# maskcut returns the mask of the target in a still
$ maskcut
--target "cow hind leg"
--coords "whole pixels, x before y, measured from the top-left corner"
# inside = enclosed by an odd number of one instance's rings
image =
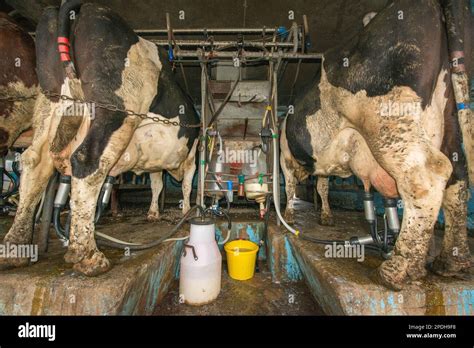
[[[406,281],[419,279],[426,275],[425,265],[430,241],[443,197],[444,189],[452,170],[449,160],[439,151],[430,145],[422,142],[417,144],[407,144],[404,150],[387,153],[387,158],[392,159],[385,162],[389,170],[389,174],[396,180],[399,193],[404,202],[405,209],[400,233],[391,258],[383,263],[378,270],[379,277],[385,285],[396,290],[401,290]]]
[[[289,223],[294,223],[294,201],[297,181],[295,175],[294,171],[291,167],[286,161],[282,152],[280,163],[281,161],[281,166],[285,179],[285,186],[286,198],[287,202],[284,214],[285,221]]]
[[[52,160],[49,154],[48,137],[47,131],[51,117],[51,103],[42,96],[40,96],[36,105],[35,114],[35,118],[44,124],[35,127],[35,135],[32,145],[22,154],[21,158],[22,168],[21,182],[19,190],[20,196],[19,204],[13,224],[4,239],[4,244],[16,244],[16,245],[32,243],[32,239],[34,226],[34,213],[48,182],[49,178],[53,174],[54,168]],[[25,258],[0,258],[0,268],[4,268],[24,266],[29,264],[29,259]]]
[[[317,191],[322,200],[321,215],[321,225],[330,226],[334,225],[334,222],[328,199],[329,191],[329,177],[323,177],[319,176],[317,179]]]
[[[158,204],[159,197],[161,192],[163,188],[163,171],[158,171],[160,172],[150,173],[151,184],[152,194],[152,200],[147,216],[147,220],[151,222],[155,222],[160,220],[160,216]]]
[[[121,117],[121,113],[117,113],[102,109],[97,109],[96,114],[97,119],[101,118],[104,122],[98,123],[93,123],[88,134],[83,142],[71,156],[72,175],[70,204],[72,213],[70,236],[68,250],[65,256],[65,261],[74,264],[73,269],[88,276],[94,276],[107,271],[110,267],[110,263],[103,253],[97,248],[94,236],[95,231],[94,216],[99,193],[106,176],[125,150],[138,123],[136,120],[126,118],[118,129],[112,133],[114,118]],[[100,142],[108,138],[107,142],[103,151],[99,153]],[[109,133],[110,137],[104,136],[104,130]]]
[[[443,276],[456,276],[467,270],[471,267],[471,257],[468,244],[467,235],[467,211],[468,191],[466,181],[460,180],[450,186],[446,189],[443,202],[443,206],[445,219],[445,229],[441,252],[436,258],[431,267],[434,272]]]

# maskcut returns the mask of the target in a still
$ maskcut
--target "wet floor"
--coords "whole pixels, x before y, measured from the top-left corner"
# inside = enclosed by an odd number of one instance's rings
[[[282,283],[278,284],[272,283],[270,271],[263,270],[255,274],[252,279],[244,281],[235,280],[229,277],[224,262],[222,276],[221,291],[218,297],[214,302],[201,306],[191,306],[180,302],[179,291],[179,284],[177,280],[172,288],[155,310],[154,315],[277,315],[325,315],[316,303],[304,282]]]

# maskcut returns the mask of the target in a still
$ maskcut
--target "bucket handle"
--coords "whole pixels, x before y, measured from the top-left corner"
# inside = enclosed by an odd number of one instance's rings
[[[195,261],[199,260],[198,259],[198,257],[195,250],[194,246],[188,244],[184,244],[183,255],[185,258],[186,256],[186,248],[191,248],[192,250],[193,256]]]

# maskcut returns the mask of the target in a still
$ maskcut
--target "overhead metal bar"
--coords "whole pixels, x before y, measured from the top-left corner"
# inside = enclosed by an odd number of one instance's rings
[[[186,46],[209,47],[213,46],[215,47],[236,45],[236,41],[215,41],[193,40],[176,40],[175,43],[180,46]],[[241,46],[248,47],[253,47],[257,48],[268,47],[272,47],[293,48],[295,43],[281,42],[268,42],[244,41]],[[168,40],[147,39],[150,41],[158,45],[163,46],[168,45]]]
[[[192,58],[201,57],[209,59],[217,59],[221,58],[232,59],[236,57],[243,58],[260,58],[266,60],[270,60],[282,58],[283,59],[305,59],[320,60],[323,58],[323,54],[317,53],[309,53],[301,54],[303,53],[280,52],[250,52],[246,51],[239,55],[235,52],[225,52],[219,51],[205,52],[205,54],[200,54],[194,51],[186,50],[181,50],[174,55],[179,58]]]
[[[272,34],[279,29],[273,28],[268,28],[265,27],[261,28],[213,28],[191,29],[173,29],[174,34],[196,34],[194,35],[203,34],[220,34],[224,35],[237,34],[258,34],[265,33]],[[165,29],[138,29],[134,31],[137,35],[144,36],[148,36],[167,35],[168,31]]]

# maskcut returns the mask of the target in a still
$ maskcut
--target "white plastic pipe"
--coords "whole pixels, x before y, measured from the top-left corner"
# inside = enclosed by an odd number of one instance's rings
[[[278,198],[279,188],[279,176],[278,167],[279,169],[278,163],[279,157],[276,151],[277,148],[278,134],[275,134],[273,130],[271,130],[272,134],[273,144],[273,183],[273,196]],[[290,232],[297,236],[299,235],[300,231],[293,229],[283,218],[280,211],[279,202],[275,202],[275,208],[277,215],[279,219],[286,228]]]

